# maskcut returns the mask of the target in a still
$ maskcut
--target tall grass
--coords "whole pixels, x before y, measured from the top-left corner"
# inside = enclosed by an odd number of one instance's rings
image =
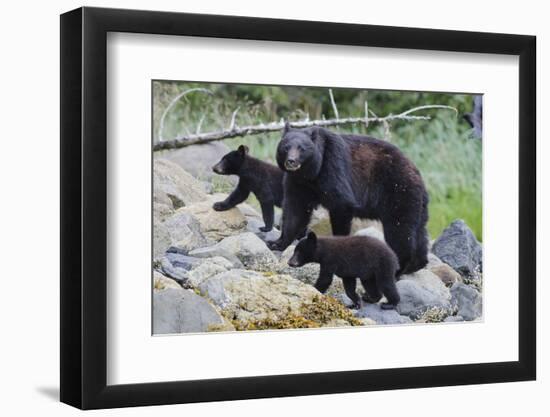
[[[425,121],[395,122],[391,124],[391,142],[398,146],[418,167],[426,184],[430,197],[428,230],[432,238],[437,237],[450,222],[458,218],[464,219],[480,241],[482,240],[482,142],[472,138],[469,126],[451,110],[428,111],[433,120]],[[310,112],[327,112],[327,117],[331,116],[329,107],[323,110],[326,103],[321,101],[321,89],[247,86],[233,86],[224,89],[222,85],[202,85],[194,83],[156,82],[154,86],[154,133],[158,128],[158,120],[168,102],[179,92],[198,85],[209,88],[214,92],[214,96],[198,95],[178,103],[166,117],[164,137],[171,137],[194,131],[200,119],[204,118],[201,131],[217,130],[228,124],[234,109],[240,107],[236,123],[243,125],[277,120],[283,117],[298,119],[308,113],[312,117],[321,117]],[[360,114],[361,109],[356,109],[364,98],[369,97],[369,107],[380,115],[405,110],[410,107],[427,104],[454,104],[462,111],[467,110],[471,100],[471,96],[430,93],[369,92],[351,89],[356,92],[355,96],[347,91],[335,94],[341,115]],[[247,145],[252,155],[265,161],[274,162],[275,152],[280,136],[279,132],[227,140],[223,142],[234,150],[241,144]],[[362,126],[344,126],[334,129],[344,133],[368,134],[380,138],[385,135],[381,125],[371,124],[367,130]],[[373,108],[370,98],[381,108]]]

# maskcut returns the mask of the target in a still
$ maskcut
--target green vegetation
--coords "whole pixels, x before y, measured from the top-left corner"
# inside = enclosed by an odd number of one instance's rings
[[[449,105],[458,109],[459,117],[451,110],[430,110],[420,111],[415,115],[429,115],[433,118],[428,121],[395,121],[390,124],[391,141],[413,160],[423,175],[430,195],[429,220],[428,229],[433,239],[453,220],[461,217],[482,241],[482,142],[471,138],[471,128],[460,116],[472,108],[473,97],[465,94],[428,93],[349,89],[333,89],[340,117],[364,116],[364,102],[368,101],[369,109],[378,115],[396,114],[417,106],[433,104]],[[211,95],[200,92],[190,93],[179,101],[165,117],[163,135],[164,139],[195,132],[202,118],[201,131],[205,132],[228,128],[232,113],[239,107],[235,123],[242,125],[276,121],[282,119],[299,120],[309,115],[310,119],[334,116],[327,88],[276,87],[155,81],[153,87],[154,105],[153,109],[154,141],[158,140],[158,129],[162,114],[173,98],[183,91],[197,86],[212,91]],[[274,162],[275,150],[280,136],[279,132],[227,140],[223,142],[235,150],[241,143],[248,145],[253,155],[264,160]],[[384,126],[372,123],[366,130],[364,126],[340,126],[333,129],[342,132],[368,134],[380,138],[384,137]],[[214,190],[223,190],[222,186],[214,184]]]

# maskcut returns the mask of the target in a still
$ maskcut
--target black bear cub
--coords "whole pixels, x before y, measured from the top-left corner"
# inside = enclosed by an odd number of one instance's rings
[[[248,147],[241,145],[236,151],[232,151],[225,155],[213,168],[214,172],[221,175],[237,175],[239,178],[239,182],[236,188],[224,201],[216,202],[213,206],[214,210],[219,211],[223,211],[228,210],[245,201],[251,192],[254,194],[260,203],[265,226],[259,229],[263,232],[268,232],[272,229],[274,221],[274,205],[281,208],[283,197],[283,171],[276,166],[270,164],[250,156]]]
[[[307,236],[299,241],[291,258],[287,263],[292,267],[299,267],[311,262],[320,263],[320,273],[314,288],[324,294],[331,284],[334,274],[342,278],[346,294],[354,303],[352,308],[360,308],[360,301],[356,291],[356,282],[358,277],[366,291],[362,299],[369,303],[377,303],[384,294],[388,303],[382,303],[381,308],[386,309],[392,309],[399,303],[400,299],[395,283],[395,277],[399,266],[397,256],[385,243],[375,238],[363,236],[317,238],[314,232],[309,232]]]

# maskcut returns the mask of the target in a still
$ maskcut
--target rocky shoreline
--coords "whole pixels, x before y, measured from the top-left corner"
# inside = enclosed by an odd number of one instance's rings
[[[265,234],[258,230],[264,223],[259,212],[246,202],[229,211],[215,212],[211,204],[226,197],[222,194],[212,194],[212,184],[198,179],[172,161],[156,157],[154,161],[153,232],[153,334],[162,334],[221,331],[353,326],[472,321],[482,319],[482,247],[463,220],[456,220],[432,243],[427,267],[413,274],[403,276],[396,284],[402,300],[396,310],[382,310],[378,304],[364,304],[360,310],[351,310],[345,307],[351,303],[344,292],[341,280],[336,278],[326,295],[320,294],[312,285],[318,277],[319,266],[311,263],[300,268],[291,268],[286,264],[295,249],[292,245],[283,252],[272,252],[264,242],[278,238],[278,229]],[[379,222],[354,221],[354,233],[384,238]],[[326,213],[320,209],[313,217],[311,227],[319,232],[326,228]]]

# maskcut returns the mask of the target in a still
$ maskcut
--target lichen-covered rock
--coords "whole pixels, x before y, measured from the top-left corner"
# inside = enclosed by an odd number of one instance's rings
[[[211,326],[224,325],[225,321],[213,306],[209,304],[207,300],[199,296],[189,289],[172,289],[155,290],[153,294],[153,334],[167,334],[197,332],[201,332],[208,331]]]
[[[395,310],[382,310],[379,304],[368,304],[364,303],[361,309],[357,310],[355,316],[358,318],[367,318],[373,321],[377,324],[387,325],[392,324],[405,324],[412,323],[412,321],[409,317],[401,315]]]
[[[452,296],[451,303],[457,310],[457,314],[467,321],[475,320],[481,317],[482,313],[482,296],[477,290],[469,286],[459,282],[457,282],[452,286],[450,291]]]
[[[193,204],[180,209],[183,213],[187,213],[193,216],[199,222],[201,233],[208,239],[210,243],[215,243],[226,237],[242,232],[246,227],[246,219],[237,207],[229,210],[220,212],[213,210],[212,206],[215,200],[211,198],[206,201]]]
[[[234,265],[229,261],[222,257],[217,256],[211,258],[205,259],[197,266],[187,272],[187,284],[197,289],[203,281],[217,274],[233,269]]]
[[[436,307],[442,309],[446,309],[450,311],[451,307],[450,301],[451,295],[449,290],[438,276],[427,270],[423,269],[413,274],[403,275],[396,285],[401,299],[400,303],[397,306],[397,311],[402,315],[406,315],[414,319],[418,319],[426,310]]]
[[[153,165],[153,202],[166,205],[174,210],[188,205],[194,203],[205,200],[207,196],[200,182],[179,166],[172,162],[165,159],[155,158]]]
[[[481,270],[482,256],[482,247],[469,227],[465,224],[463,220],[455,220],[444,230],[439,238],[437,238],[432,247],[432,252],[444,262],[449,265],[463,276],[468,277],[474,275]]]
[[[226,258],[234,264],[241,263],[245,268],[250,269],[267,272],[274,271],[277,267],[278,261],[274,254],[269,250],[264,242],[254,234],[250,232],[246,232],[238,235],[232,236],[225,238],[213,246],[198,249],[190,252],[189,254],[196,257],[207,258],[215,256],[220,256]]]
[[[448,287],[452,286],[454,283],[463,281],[461,275],[453,269],[447,264],[441,263],[442,264],[432,266],[428,268],[431,272],[438,276],[444,284]]]
[[[303,303],[311,303],[314,298],[320,296],[319,292],[311,286],[302,283],[287,275],[267,274],[239,269],[234,269],[208,278],[201,282],[199,289],[202,295],[208,298],[223,311],[224,315],[234,320],[245,322],[253,320],[276,319],[284,317],[290,312],[298,313]]]
[[[153,285],[154,289],[159,290],[171,288],[174,289],[181,289],[182,287],[174,280],[165,276],[157,271],[153,271]]]

